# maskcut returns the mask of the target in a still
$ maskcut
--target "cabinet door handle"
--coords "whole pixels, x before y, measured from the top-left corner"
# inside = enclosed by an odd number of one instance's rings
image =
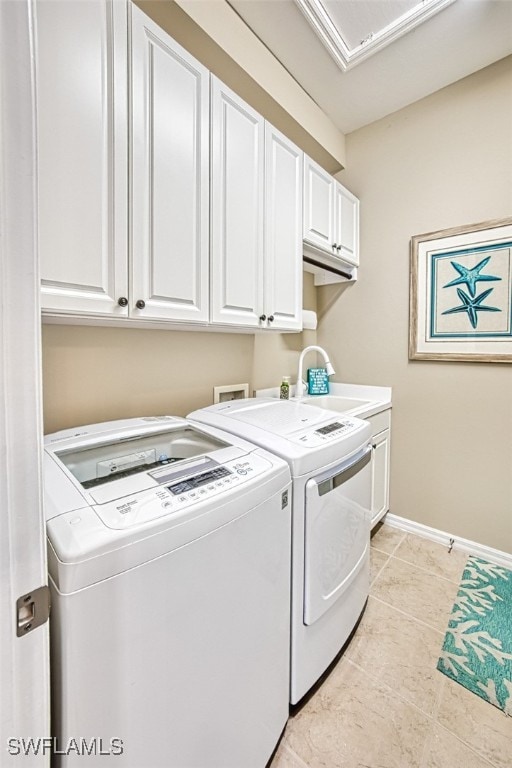
[[[341,243],[340,245],[337,245],[336,248],[339,252],[340,251],[342,247]]]
[[[274,315],[270,315],[268,318],[269,323],[270,322],[273,322],[275,318],[274,319]]]
[[[265,314],[261,314],[263,315],[260,315],[259,319],[262,323],[263,322],[267,319]]]
[[[141,299],[138,299],[136,303],[136,308],[140,310],[144,309],[145,307],[145,301]]]
[[[120,297],[117,302],[120,307],[126,307],[128,304],[128,299],[125,297]]]
[[[335,243],[332,244],[332,249],[333,249],[337,250],[338,248],[337,244]]]

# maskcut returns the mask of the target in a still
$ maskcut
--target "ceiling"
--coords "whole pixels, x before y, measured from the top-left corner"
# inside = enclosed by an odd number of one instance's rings
[[[311,25],[300,6],[316,4],[295,0],[228,0],[229,4],[341,131],[346,134],[404,107],[512,53],[512,0],[454,0],[422,23],[382,47],[376,46],[374,54],[362,59],[350,61],[348,70],[344,71]],[[390,23],[393,10],[402,14],[418,3],[391,0],[322,0],[328,21],[348,43],[347,48],[356,51],[362,34],[371,42],[374,33]]]

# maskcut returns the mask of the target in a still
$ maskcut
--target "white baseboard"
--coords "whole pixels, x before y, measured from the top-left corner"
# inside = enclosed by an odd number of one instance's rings
[[[388,513],[382,521],[390,526],[419,536],[436,542],[448,547],[453,541],[453,549],[467,552],[469,554],[477,556],[508,568],[512,570],[512,554],[507,553],[449,533]]]

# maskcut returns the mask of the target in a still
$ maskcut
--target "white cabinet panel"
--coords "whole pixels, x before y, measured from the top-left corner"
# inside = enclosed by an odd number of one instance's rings
[[[211,183],[212,205],[211,238],[212,306],[211,318],[214,323],[236,324],[257,327],[261,324],[263,280],[263,227],[264,122],[262,117],[242,101],[220,81],[212,76],[212,174]]]
[[[334,241],[334,197],[336,185],[336,180],[306,156],[304,162],[304,224],[303,239],[314,246],[331,252]]]
[[[302,325],[302,172],[303,153],[267,122],[265,133],[265,198],[264,297],[264,312],[268,319],[268,327],[284,330],[301,330]]]
[[[391,433],[391,408],[365,418],[372,425],[372,486],[371,499],[372,527],[376,525],[379,521],[389,510],[390,451]]]
[[[372,438],[372,446],[373,450],[372,463],[372,493],[371,502],[372,526],[376,524],[384,515],[389,510],[389,478],[390,468],[389,464],[390,454],[390,430],[384,430]]]
[[[165,319],[208,322],[209,148],[209,72],[136,7],[132,5],[132,102],[133,124],[132,271],[133,277],[131,314],[142,319]]]
[[[351,192],[341,185],[337,183],[335,194],[335,217],[336,227],[334,241],[337,246],[337,253],[341,259],[355,266],[359,266],[359,201]]]
[[[128,311],[117,304],[118,298],[127,296],[127,224],[126,31],[126,4],[110,0],[91,0],[81,3],[56,0],[35,4],[37,50],[36,54],[37,88],[39,245],[42,283],[42,308],[65,313],[76,313],[125,315]]]

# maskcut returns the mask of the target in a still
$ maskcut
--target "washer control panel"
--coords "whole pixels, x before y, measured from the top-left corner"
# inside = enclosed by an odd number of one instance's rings
[[[232,473],[233,472],[224,466],[220,466],[211,470],[180,481],[168,486],[167,489],[174,495],[180,495],[189,491],[195,490],[219,481]]]
[[[166,515],[179,513],[219,495],[226,494],[261,474],[268,469],[268,461],[260,456],[253,454],[248,454],[237,460],[223,464],[212,461],[207,462],[208,469],[190,468],[188,475],[182,468],[177,472],[174,481],[171,474],[166,474],[164,483],[161,476],[158,480],[159,485],[155,488],[125,497],[109,503],[95,506],[95,510],[106,526],[111,528],[120,529],[142,524]]]

